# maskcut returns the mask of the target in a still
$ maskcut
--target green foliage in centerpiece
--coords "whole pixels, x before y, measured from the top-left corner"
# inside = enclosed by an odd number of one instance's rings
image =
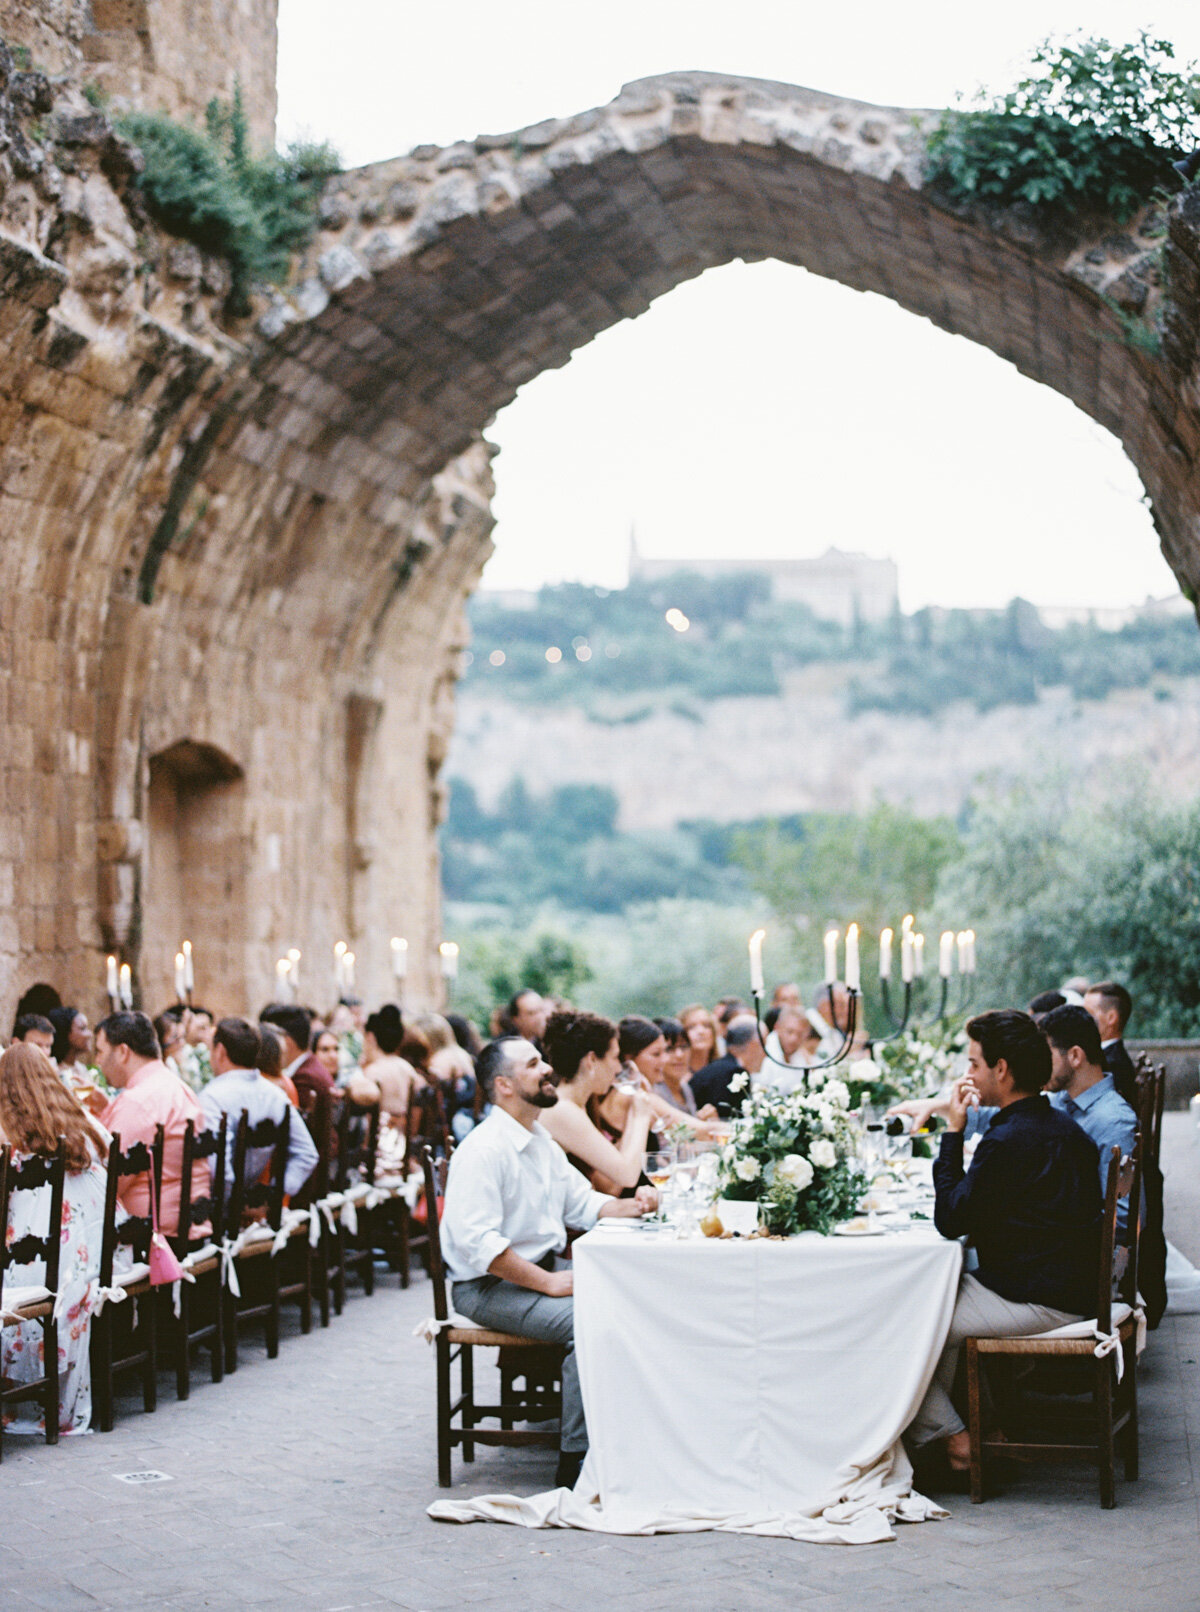
[[[866,1099],[873,1102],[892,1102],[931,1096],[938,1092],[951,1077],[966,1047],[965,1027],[961,1020],[935,1021],[919,1030],[908,1029],[893,1039],[874,1043],[874,1063],[880,1073],[878,1094]]]
[[[719,1190],[730,1199],[759,1202],[761,1218],[769,1231],[786,1236],[809,1229],[827,1235],[836,1223],[851,1217],[867,1183],[854,1158],[854,1140],[848,1113],[850,1091],[840,1079],[826,1080],[823,1071],[809,1074],[809,1089],[801,1088],[785,1095],[765,1088],[756,1088],[746,1100],[742,1114],[734,1121],[732,1137],[719,1153]]]

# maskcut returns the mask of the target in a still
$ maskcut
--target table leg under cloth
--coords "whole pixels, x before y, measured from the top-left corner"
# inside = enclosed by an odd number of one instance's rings
[[[591,1448],[577,1487],[522,1499],[510,1495],[434,1503],[428,1513],[439,1520],[486,1520],[632,1534],[716,1530],[785,1536],[813,1542],[869,1543],[893,1537],[891,1523],[946,1515],[942,1509],[911,1490],[911,1468],[899,1438],[925,1395],[949,1328],[961,1266],[961,1248],[927,1230],[858,1240],[807,1235],[789,1240],[690,1240],[603,1223],[575,1245],[575,1338]]]

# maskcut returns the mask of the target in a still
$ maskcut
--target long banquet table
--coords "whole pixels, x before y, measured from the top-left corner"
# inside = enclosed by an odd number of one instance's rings
[[[626,1533],[712,1529],[782,1535],[817,1542],[868,1543],[892,1537],[891,1520],[922,1521],[945,1513],[911,1489],[911,1468],[899,1438],[925,1392],[949,1327],[962,1259],[962,1248],[923,1225],[881,1236],[677,1240],[670,1232],[606,1221],[575,1243],[575,1337],[591,1448],[577,1487],[521,1500],[507,1495],[433,1505],[430,1514],[448,1520],[485,1519]]]

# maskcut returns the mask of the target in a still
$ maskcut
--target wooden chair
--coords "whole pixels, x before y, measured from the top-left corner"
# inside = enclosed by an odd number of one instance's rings
[[[43,1375],[35,1381],[11,1384],[0,1376],[0,1461],[3,1455],[3,1412],[8,1406],[32,1400],[42,1402],[46,1444],[57,1444],[59,1435],[58,1331],[54,1311],[60,1275],[61,1231],[65,1176],[65,1145],[62,1140],[52,1156],[31,1155],[17,1167],[7,1146],[0,1146],[0,1332],[5,1326],[36,1322],[42,1327]],[[29,1233],[9,1245],[7,1235],[10,1202],[15,1193],[49,1189],[48,1229],[43,1237]],[[44,1282],[33,1291],[12,1286],[6,1297],[5,1282],[9,1268],[37,1261],[44,1262]],[[7,1311],[13,1320],[3,1319]]]
[[[359,1105],[344,1095],[337,1116],[337,1152],[332,1189],[337,1193],[345,1193],[360,1183],[371,1183],[375,1180],[381,1122],[381,1104]],[[352,1235],[339,1218],[331,1240],[333,1297],[335,1312],[341,1316],[345,1304],[347,1280],[351,1273],[357,1274],[366,1297],[374,1293],[375,1237],[373,1233],[378,1211],[356,1208],[357,1229]]]
[[[224,1373],[224,1304],[222,1300],[222,1268],[219,1250],[224,1234],[228,1115],[222,1113],[219,1129],[196,1132],[194,1122],[189,1119],[182,1140],[180,1209],[177,1232],[168,1239],[181,1264],[211,1244],[218,1251],[188,1267],[195,1281],[180,1281],[177,1315],[172,1291],[168,1289],[164,1294],[163,1326],[174,1348],[177,1398],[187,1400],[190,1390],[190,1361],[193,1350],[206,1343],[210,1346],[212,1382],[221,1383]],[[192,1198],[193,1165],[203,1160],[210,1160],[210,1193]],[[195,1231],[207,1221],[212,1229],[206,1234]]]
[[[558,1448],[558,1434],[554,1431],[513,1428],[514,1421],[548,1421],[560,1417],[562,1404],[557,1382],[564,1351],[557,1346],[473,1325],[452,1325],[435,1203],[444,1192],[448,1157],[436,1161],[428,1144],[422,1153],[426,1200],[431,1207],[428,1224],[428,1254],[437,1329],[436,1333],[438,1485],[449,1488],[452,1482],[451,1460],[453,1447],[461,1445],[464,1462],[474,1462],[476,1444]],[[495,1348],[505,1352],[513,1362],[520,1354],[530,1362],[530,1379],[538,1385],[537,1392],[493,1405],[477,1403],[474,1388],[474,1349]],[[499,1419],[499,1429],[481,1429],[478,1424],[482,1418]],[[453,1366],[457,1362],[459,1370],[459,1397],[453,1395]],[[547,1383],[546,1362],[558,1368]]]
[[[117,1224],[118,1194],[122,1179],[154,1171],[155,1195],[161,1200],[164,1129],[158,1126],[152,1147],[140,1142],[122,1151],[119,1133],[112,1136],[108,1159],[108,1176],[101,1248],[99,1284],[105,1295],[119,1288],[128,1296],[121,1302],[106,1296],[92,1318],[90,1352],[96,1425],[100,1431],[112,1431],[114,1421],[115,1379],[119,1373],[140,1367],[144,1411],[154,1413],[157,1403],[158,1335],[158,1308],[149,1280],[149,1253],[153,1224],[151,1215],[129,1216]],[[123,1246],[129,1248],[133,1265],[124,1271],[114,1269],[117,1251]]]
[[[1163,1113],[1165,1099],[1166,1065],[1153,1065],[1145,1054],[1139,1054],[1136,1072],[1137,1108],[1139,1128],[1142,1139],[1142,1166],[1144,1175],[1149,1168],[1159,1169]]]
[[[434,1081],[410,1093],[407,1120],[404,1175],[421,1169],[424,1152],[428,1147],[437,1156],[448,1158],[453,1147],[440,1088]],[[412,1255],[417,1251],[429,1267],[429,1222],[436,1219],[436,1203],[426,1196],[418,1210],[410,1209],[406,1198],[398,1195],[390,1203],[387,1223],[392,1233],[385,1249],[394,1269],[399,1271],[402,1288],[408,1288]]]
[[[232,1375],[238,1367],[238,1327],[246,1321],[264,1318],[268,1359],[277,1358],[282,1294],[279,1263],[272,1253],[274,1239],[282,1228],[284,1209],[284,1180],[288,1150],[290,1108],[277,1123],[267,1119],[250,1128],[246,1110],[242,1110],[236,1128],[231,1186],[226,1211],[226,1235],[242,1244],[234,1260],[238,1284],[255,1282],[260,1292],[251,1296],[236,1294],[229,1283],[222,1286],[225,1371]],[[271,1149],[270,1162],[263,1176],[247,1180],[247,1157],[250,1149]]]
[[[331,1255],[334,1240],[323,1220],[319,1237],[314,1247],[306,1231],[294,1235],[282,1257],[287,1263],[288,1280],[284,1284],[283,1297],[295,1297],[301,1306],[303,1331],[311,1330],[311,1315],[307,1325],[303,1325],[306,1305],[311,1310],[311,1297],[316,1296],[322,1328],[330,1325]],[[334,1106],[337,1095],[328,1090],[306,1087],[300,1094],[300,1113],[317,1150],[318,1160],[312,1174],[296,1197],[297,1206],[307,1206],[320,1201],[329,1193],[336,1168],[334,1160]],[[297,1267],[307,1264],[307,1274]]]
[[[1111,1150],[1102,1226],[1096,1318],[1034,1336],[966,1339],[966,1355],[971,1497],[976,1504],[984,1499],[984,1456],[1006,1456],[1022,1461],[1090,1461],[1098,1466],[1102,1508],[1115,1506],[1115,1449],[1120,1440],[1126,1480],[1138,1476],[1138,1419],[1136,1378],[1138,1237],[1139,1233],[1140,1141],[1129,1159],[1121,1160],[1116,1145]],[[1035,1364],[1049,1360],[1081,1362],[1084,1388],[1090,1385],[1089,1401],[1081,1404],[1079,1395],[1037,1393],[1036,1371],[1028,1369],[1020,1380],[1014,1372],[1002,1414],[1006,1440],[983,1435],[980,1357]],[[1116,1243],[1118,1201],[1127,1201],[1129,1229],[1125,1246]],[[1115,1348],[1098,1355],[1098,1338],[1116,1338]]]

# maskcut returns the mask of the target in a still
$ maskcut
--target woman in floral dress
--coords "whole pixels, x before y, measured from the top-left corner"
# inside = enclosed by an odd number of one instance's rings
[[[54,1153],[60,1136],[65,1139],[66,1173],[62,1212],[59,1286],[58,1363],[60,1382],[60,1434],[75,1434],[90,1431],[91,1403],[89,1336],[99,1270],[106,1187],[107,1136],[63,1086],[45,1053],[32,1045],[17,1044],[0,1056],[0,1144],[11,1148],[16,1166],[32,1153]],[[12,1382],[35,1381],[43,1375],[43,1329],[37,1321],[4,1328],[0,1334],[0,1376]],[[48,1184],[38,1190],[13,1193],[5,1233],[9,1247],[26,1234],[47,1234],[51,1190]],[[6,1432],[45,1434],[41,1406],[31,1400],[5,1413]],[[7,1268],[5,1286],[45,1285],[43,1261]]]

